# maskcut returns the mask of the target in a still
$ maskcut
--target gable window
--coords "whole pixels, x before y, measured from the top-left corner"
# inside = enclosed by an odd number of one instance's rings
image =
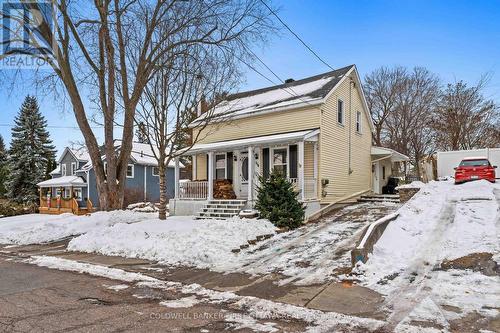
[[[71,175],[75,175],[76,173],[76,164],[77,163],[73,162],[71,164]]]
[[[215,159],[215,163],[216,163],[215,167],[216,171],[216,179],[225,179],[226,177],[226,155],[225,153],[223,154],[216,154]]]
[[[66,176],[66,164],[62,164],[61,167],[61,172],[62,176]]]
[[[274,148],[273,151],[272,159],[273,165],[273,170],[277,172],[279,172],[285,177],[287,177],[288,155],[288,153],[287,148]]]
[[[127,170],[126,177],[129,178],[134,178],[134,165],[132,164],[128,164],[127,166]]]
[[[359,133],[361,133],[362,126],[361,125],[362,118],[361,116],[361,112],[357,111],[356,114],[356,131]]]
[[[152,175],[155,176],[159,176],[160,170],[159,172],[159,167],[153,167],[152,170]]]
[[[342,124],[343,126],[344,122],[344,102],[340,99],[338,99],[337,115],[337,119],[338,123]]]

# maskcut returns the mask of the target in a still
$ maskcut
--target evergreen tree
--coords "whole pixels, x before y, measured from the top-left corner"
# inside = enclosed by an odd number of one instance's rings
[[[1,198],[5,197],[6,191],[6,184],[8,175],[7,154],[3,138],[0,134],[0,198]]]
[[[259,211],[261,217],[269,220],[278,227],[286,227],[292,229],[299,227],[303,223],[305,212],[305,208],[299,201],[297,197],[298,193],[294,189],[292,183],[287,180],[280,172],[273,172],[266,181],[262,176],[260,180],[261,185],[258,189],[257,200],[255,208]]]
[[[11,146],[9,152],[9,168],[11,171],[7,185],[7,196],[13,200],[24,203],[35,202],[38,198],[38,190],[36,184],[46,179],[50,161],[55,159],[55,147],[53,146],[46,128],[47,123],[39,110],[37,99],[33,96],[28,95],[25,99],[18,114],[15,119],[15,124],[12,130],[12,137]]]

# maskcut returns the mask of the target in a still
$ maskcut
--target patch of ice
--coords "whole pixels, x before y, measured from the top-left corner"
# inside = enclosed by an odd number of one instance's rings
[[[189,296],[191,297],[180,298],[180,299],[164,301],[160,302],[160,305],[172,308],[186,308],[191,307],[199,303],[200,301],[194,296]]]
[[[111,285],[113,286],[104,285],[106,288],[111,290],[118,291],[128,289],[129,287],[128,285],[120,284],[118,285]]]

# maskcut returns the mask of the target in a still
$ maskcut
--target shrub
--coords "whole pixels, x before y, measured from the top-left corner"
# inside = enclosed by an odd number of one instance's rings
[[[257,200],[255,208],[259,211],[261,217],[269,220],[278,227],[285,227],[291,229],[297,228],[303,223],[305,212],[305,208],[299,201],[297,197],[299,193],[294,190],[292,183],[287,180],[280,172],[273,172],[267,180],[262,177],[260,179],[260,186],[258,189]]]

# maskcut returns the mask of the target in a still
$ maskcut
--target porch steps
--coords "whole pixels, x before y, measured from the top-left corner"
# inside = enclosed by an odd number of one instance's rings
[[[238,215],[240,211],[244,208],[246,204],[246,200],[211,200],[208,204],[203,207],[201,211],[195,216],[195,219],[227,219],[232,217]]]
[[[388,194],[370,194],[368,195],[363,195],[356,201],[361,202],[389,202],[398,203],[400,202],[400,198],[398,194],[394,195]]]

